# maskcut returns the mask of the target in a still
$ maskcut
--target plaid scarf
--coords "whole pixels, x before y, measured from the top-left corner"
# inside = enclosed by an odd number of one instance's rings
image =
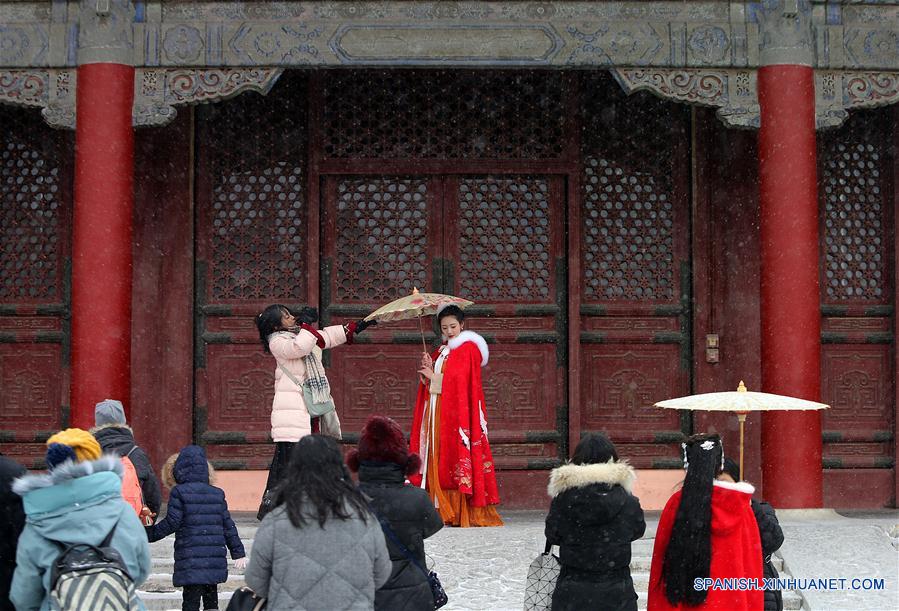
[[[324,368],[318,355],[317,355],[318,350],[314,350],[304,357],[304,362],[306,370],[306,376],[305,383],[309,385],[315,403],[323,403],[331,399],[331,392],[330,385],[325,373]]]

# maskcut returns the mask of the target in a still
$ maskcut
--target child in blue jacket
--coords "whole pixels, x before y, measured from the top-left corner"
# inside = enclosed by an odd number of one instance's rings
[[[217,584],[227,581],[228,567],[225,546],[229,549],[237,569],[246,567],[246,555],[236,527],[229,514],[223,490],[210,484],[210,470],[204,450],[195,444],[184,448],[176,457],[173,472],[175,485],[171,487],[167,513],[164,519],[147,529],[148,538],[152,543],[175,532],[173,586],[183,586],[183,611],[199,611],[201,597],[204,609],[218,609]],[[164,467],[163,478],[167,474]]]

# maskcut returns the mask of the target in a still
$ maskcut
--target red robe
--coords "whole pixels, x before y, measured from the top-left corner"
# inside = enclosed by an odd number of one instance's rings
[[[442,368],[443,379],[439,405],[440,418],[437,427],[439,438],[438,472],[441,488],[445,490],[456,490],[469,496],[470,506],[479,507],[499,504],[499,498],[492,455],[489,444],[486,426],[486,409],[481,377],[482,361],[487,361],[475,341],[463,341],[445,358]],[[421,454],[421,442],[420,435],[424,410],[430,399],[429,387],[420,383],[414,411],[410,445],[410,451]],[[414,485],[421,485],[421,474],[409,478]],[[431,355],[435,363],[440,354],[439,349]],[[463,331],[470,337],[477,334]]]
[[[712,494],[711,553],[710,578],[755,578],[761,588],[763,576],[763,559],[758,526],[751,508],[752,486],[746,483],[734,484],[716,482]],[[660,518],[653,551],[648,592],[648,611],[692,611],[703,610],[738,611],[761,611],[764,606],[764,593],[762,589],[741,591],[737,590],[709,589],[705,603],[698,606],[672,605],[666,597],[662,573],[662,566],[682,493],[678,490],[668,501]]]

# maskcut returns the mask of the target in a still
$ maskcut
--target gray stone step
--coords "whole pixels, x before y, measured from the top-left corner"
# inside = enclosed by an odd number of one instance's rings
[[[153,571],[147,582],[141,586],[139,593],[149,611],[180,609],[181,603],[181,590],[172,586],[172,572],[174,567],[173,550],[174,536],[151,544]],[[639,598],[638,605],[641,610],[646,608],[647,591],[655,531],[651,528],[644,537],[633,543],[631,569],[634,585]],[[244,585],[243,572],[235,569],[229,559],[229,580],[219,586],[220,609],[225,609],[232,591]],[[446,609],[464,609],[459,602],[465,600],[467,585],[462,582],[457,583],[444,579],[451,602]],[[258,526],[254,520],[252,524],[238,523],[238,528],[244,545],[249,555]],[[790,591],[783,594],[785,610],[796,611],[801,609],[803,599],[795,592]],[[782,572],[783,560],[775,554],[774,561],[775,567]],[[438,558],[438,573],[445,558]],[[475,581],[483,579],[484,575],[472,575]],[[501,609],[519,608],[503,604]],[[524,573],[519,576],[523,583]],[[510,593],[505,599],[515,595]],[[438,551],[435,556],[442,556]],[[490,571],[475,571],[485,573]]]
[[[178,611],[181,606],[181,595],[179,590],[172,593],[149,593],[141,592],[141,597],[149,611]],[[799,611],[803,608],[801,598],[794,592],[784,592],[783,599],[785,611]],[[225,609],[231,596],[231,591],[224,592],[220,588],[219,595],[219,609]],[[646,591],[638,589],[638,609],[646,609],[647,601]],[[451,610],[454,608],[452,591],[449,591],[450,603],[446,608]],[[507,607],[511,609],[515,607]]]

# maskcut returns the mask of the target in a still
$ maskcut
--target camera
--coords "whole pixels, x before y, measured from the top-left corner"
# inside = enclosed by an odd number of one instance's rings
[[[317,308],[305,306],[298,309],[291,309],[291,313],[296,319],[299,324],[311,324],[318,321],[318,313]]]

